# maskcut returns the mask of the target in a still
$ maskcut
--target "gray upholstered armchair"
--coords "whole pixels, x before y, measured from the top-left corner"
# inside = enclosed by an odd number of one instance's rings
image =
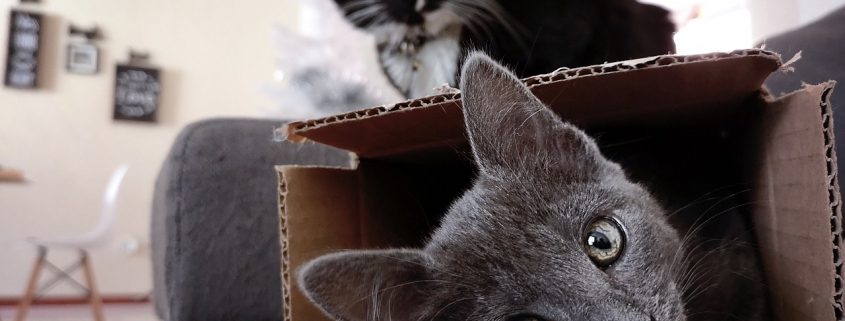
[[[160,319],[172,321],[195,320],[211,321],[216,320],[282,320],[282,314],[277,199],[277,179],[273,166],[280,164],[298,164],[348,166],[350,156],[345,152],[313,144],[298,145],[273,141],[273,129],[281,124],[280,120],[217,119],[192,123],[180,133],[164,163],[156,183],[152,217],[152,235],[155,309]]]

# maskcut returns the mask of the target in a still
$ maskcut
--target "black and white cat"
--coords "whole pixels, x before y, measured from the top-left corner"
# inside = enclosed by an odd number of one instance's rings
[[[481,49],[494,58],[514,68],[518,76],[522,77],[550,72],[560,67],[575,67],[674,52],[673,33],[675,29],[664,9],[631,0],[534,0],[530,1],[508,0],[336,0],[351,23],[374,35],[382,66],[389,79],[406,97],[415,98],[431,93],[434,87],[446,83],[455,86],[462,58],[471,50]]]

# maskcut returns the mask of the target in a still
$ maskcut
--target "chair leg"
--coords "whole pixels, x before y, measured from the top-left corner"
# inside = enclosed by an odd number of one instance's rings
[[[92,308],[95,321],[103,321],[102,302],[100,294],[97,287],[96,287],[93,270],[87,251],[80,249],[80,253],[84,271],[85,280],[89,290],[89,302]]]
[[[16,317],[16,321],[24,321],[28,312],[37,288],[37,286],[41,272],[43,268],[47,253],[47,249],[45,247],[39,246],[38,251],[38,255],[32,270],[30,276],[25,292],[18,306],[18,312]]]

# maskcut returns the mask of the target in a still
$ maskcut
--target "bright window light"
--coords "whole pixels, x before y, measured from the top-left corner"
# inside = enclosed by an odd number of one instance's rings
[[[752,35],[751,15],[745,0],[644,0],[640,2],[655,4],[671,10],[678,29],[674,37],[678,54],[692,54],[748,48],[753,46]]]

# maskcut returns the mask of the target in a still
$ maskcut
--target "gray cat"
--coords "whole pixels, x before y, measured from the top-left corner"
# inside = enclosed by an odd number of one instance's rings
[[[333,319],[341,321],[518,321],[639,320],[644,321],[725,319],[762,320],[766,314],[761,282],[753,254],[737,252],[752,259],[741,259],[738,269],[745,269],[749,285],[734,283],[737,266],[695,271],[688,257],[698,249],[709,248],[717,256],[735,250],[722,241],[713,246],[690,246],[691,237],[683,235],[697,231],[688,225],[681,232],[668,221],[669,214],[643,186],[633,183],[619,165],[603,156],[594,140],[574,126],[564,122],[534,96],[514,75],[482,54],[474,54],[465,62],[461,78],[465,123],[479,174],[472,187],[454,203],[424,248],[340,252],[319,257],[299,269],[299,285],[306,295]],[[720,296],[718,304],[703,302],[701,310],[689,304],[692,295],[697,299]],[[754,289],[741,293],[752,300],[722,289],[743,286]],[[700,274],[715,272],[716,276],[704,277]],[[714,262],[704,255],[703,261]],[[706,286],[713,282],[721,287]]]

